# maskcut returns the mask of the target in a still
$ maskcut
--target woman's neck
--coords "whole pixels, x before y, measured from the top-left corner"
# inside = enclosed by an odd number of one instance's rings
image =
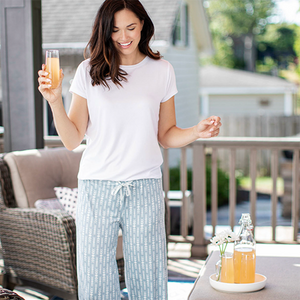
[[[128,56],[122,55],[120,58],[121,65],[134,65],[139,63],[144,59],[146,55],[145,55],[140,52],[139,51],[136,55],[132,55]]]

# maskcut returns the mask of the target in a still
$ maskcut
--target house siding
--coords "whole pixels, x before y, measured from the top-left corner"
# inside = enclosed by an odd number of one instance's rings
[[[170,46],[164,55],[164,59],[168,60],[174,68],[176,79],[178,93],[175,97],[175,102],[177,125],[183,128],[189,127],[195,125],[199,120],[199,74],[198,51],[195,42],[191,24],[189,24],[189,47],[181,48],[170,45]]]
[[[193,126],[199,122],[200,109],[199,108],[199,60],[198,51],[196,46],[194,33],[190,22],[189,25],[189,46],[182,48],[170,45],[168,49],[164,55],[164,59],[168,60],[172,65],[175,71],[178,93],[175,97],[176,120],[178,127],[185,128]],[[169,163],[170,167],[174,167],[179,166],[181,155],[180,149],[169,149]],[[188,167],[192,167],[192,152],[187,152],[187,161]]]
[[[208,114],[211,115],[259,115],[266,114],[279,115],[284,113],[284,94],[280,95],[265,94],[267,95],[209,95]],[[259,103],[263,100],[268,100],[269,105],[263,106]]]

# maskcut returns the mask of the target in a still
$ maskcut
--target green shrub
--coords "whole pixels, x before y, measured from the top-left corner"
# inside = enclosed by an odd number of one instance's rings
[[[218,206],[226,205],[229,201],[229,176],[226,172],[219,168],[217,169],[218,183]],[[169,169],[170,179],[170,190],[180,190],[180,167],[174,167]],[[207,205],[207,209],[210,209],[211,205],[211,161],[208,156],[206,166],[206,177]],[[188,181],[187,185],[187,189],[192,191],[192,169],[188,168],[187,173]],[[236,178],[236,186],[238,189],[239,183],[239,178]]]

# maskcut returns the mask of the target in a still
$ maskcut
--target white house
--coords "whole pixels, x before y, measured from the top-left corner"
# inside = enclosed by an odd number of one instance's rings
[[[278,77],[266,75],[239,70],[223,68],[218,66],[211,65],[203,67],[199,69],[200,79],[199,92],[201,97],[200,104],[201,115],[234,115],[238,116],[245,115],[251,116],[256,115],[282,115],[289,116],[294,114],[298,87],[294,84]]]
[[[155,27],[155,35],[151,45],[154,50],[159,50],[165,59],[169,61],[174,67],[177,81],[178,93],[175,98],[177,118],[178,125],[182,127],[188,127],[196,124],[199,120],[200,111],[199,106],[199,54],[202,52],[210,53],[213,49],[212,42],[208,28],[208,24],[201,0],[188,0],[184,1],[176,0],[141,0],[152,20]],[[71,96],[68,90],[76,69],[78,65],[83,59],[82,53],[89,39],[96,14],[103,0],[63,0],[50,0],[52,1],[42,0],[43,40],[43,49],[60,49],[62,67],[64,70],[65,77],[63,91],[66,109],[68,109],[71,100]]]

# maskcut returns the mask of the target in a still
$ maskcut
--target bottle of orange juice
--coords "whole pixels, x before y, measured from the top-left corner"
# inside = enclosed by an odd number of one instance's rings
[[[252,232],[253,228],[251,218],[249,213],[244,213],[239,222],[240,226],[241,225],[239,233],[239,240],[235,241],[234,248],[234,283],[255,283],[256,256],[255,243]]]

